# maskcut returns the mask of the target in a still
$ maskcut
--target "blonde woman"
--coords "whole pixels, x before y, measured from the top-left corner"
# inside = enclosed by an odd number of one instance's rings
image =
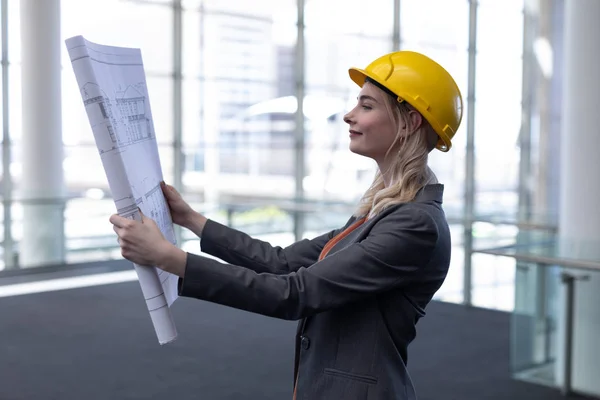
[[[407,347],[416,335],[416,323],[424,314],[425,308],[444,281],[449,267],[451,246],[449,229],[442,207],[443,188],[427,165],[428,155],[434,148],[447,152],[462,117],[462,98],[456,83],[445,69],[426,56],[415,52],[401,51],[383,55],[363,69],[350,68],[350,78],[361,87],[356,106],[343,118],[349,127],[350,151],[375,160],[379,171],[354,214],[343,227],[310,240],[302,240],[286,248],[275,247],[213,221],[194,211],[171,186],[163,185],[163,191],[169,204],[174,222],[193,231],[201,240],[202,251],[222,259],[226,264],[201,256],[183,252],[164,239],[154,222],[145,216],[141,223],[113,215],[110,219],[118,236],[124,257],[140,265],[153,265],[180,276],[179,294],[278,318],[298,321],[294,375],[294,399],[396,399],[400,400],[417,399],[407,368]]]

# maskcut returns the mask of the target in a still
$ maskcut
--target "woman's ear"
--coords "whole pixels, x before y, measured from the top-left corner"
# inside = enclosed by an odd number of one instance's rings
[[[407,134],[411,134],[413,133],[419,129],[423,123],[423,117],[418,111],[412,110],[408,112],[408,118],[410,126],[410,130]]]

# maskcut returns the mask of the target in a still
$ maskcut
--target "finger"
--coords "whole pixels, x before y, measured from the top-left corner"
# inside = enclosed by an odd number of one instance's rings
[[[164,195],[167,199],[168,200],[172,195],[172,191],[170,190],[170,186],[163,182],[161,182],[161,189]]]
[[[122,217],[117,214],[113,214],[109,219],[110,222],[115,226],[121,228],[125,227],[129,222],[130,220],[126,218]]]
[[[152,218],[148,217],[138,208],[141,218],[141,222],[142,224],[150,222],[154,222]]]
[[[113,226],[113,229],[117,235],[118,241],[121,246],[126,241],[123,237],[127,235],[127,232],[122,228],[116,227],[118,226]]]
[[[176,194],[178,193],[176,189],[171,185],[165,183],[165,187],[168,192],[172,194]]]
[[[144,224],[151,226],[153,225],[157,225],[155,221],[151,218],[144,215],[140,209],[140,214],[142,218],[141,223]]]

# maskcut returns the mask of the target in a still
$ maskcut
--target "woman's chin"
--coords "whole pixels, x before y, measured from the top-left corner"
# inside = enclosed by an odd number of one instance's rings
[[[367,156],[360,146],[359,147],[356,143],[350,142],[349,146],[349,150],[353,153],[363,156]]]

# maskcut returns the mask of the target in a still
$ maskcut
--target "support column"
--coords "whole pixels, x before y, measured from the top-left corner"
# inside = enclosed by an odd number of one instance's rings
[[[600,0],[567,0],[565,4],[564,57],[563,114],[561,134],[561,174],[559,231],[561,238],[568,241],[575,240],[583,250],[585,243],[597,241],[600,236],[600,212],[597,207],[600,196],[600,160],[597,143],[600,137],[600,113],[595,109],[600,102],[600,48],[595,38],[600,37]],[[598,329],[600,322],[598,307],[600,303],[600,273],[589,273],[591,280],[575,283],[572,388],[576,391],[600,396],[600,347],[598,343]],[[564,336],[565,316],[564,309],[559,321],[562,333],[559,337],[559,346],[557,354],[557,382],[562,385],[561,371],[564,365]],[[558,304],[564,304],[564,292],[562,298]],[[577,274],[583,271],[570,271]]]
[[[60,0],[21,0],[22,90],[22,176],[20,182],[20,196],[23,200],[23,237],[19,245],[19,263],[21,267],[30,267],[64,262],[64,187],[62,163],[63,159],[63,151],[61,117],[61,63]]]

